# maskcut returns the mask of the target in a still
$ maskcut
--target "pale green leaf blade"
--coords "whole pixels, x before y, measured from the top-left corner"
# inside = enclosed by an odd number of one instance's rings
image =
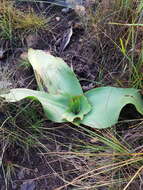
[[[28,89],[20,88],[22,89],[16,88],[18,89],[12,89],[8,92],[10,93],[2,94],[0,96],[1,98],[5,98],[5,101],[10,102],[16,102],[26,98],[38,100],[41,103],[46,115],[48,118],[49,119],[55,122],[64,122],[68,121],[69,122],[73,122],[76,120],[80,121],[81,120],[83,119],[84,115],[88,113],[91,109],[91,108],[87,100],[87,98],[82,95],[79,102],[78,108],[77,110],[77,106],[75,104],[71,105],[73,106],[73,109],[70,109],[70,101],[71,103],[72,96],[71,96],[67,94],[56,95],[52,95],[45,92],[37,91]],[[75,107],[75,111],[73,111],[74,109]]]
[[[92,106],[92,111],[89,112],[84,118],[81,123],[88,126],[95,128],[99,128],[100,129],[110,127],[118,122],[119,115],[123,107],[128,104],[133,104],[136,108],[139,113],[143,114],[143,101],[141,96],[138,90],[131,88],[124,88],[106,87],[102,87],[94,89],[93,89],[84,94],[85,95]]]
[[[37,100],[41,103],[46,115],[48,118],[49,119],[56,122],[64,122],[63,117],[63,115],[65,111],[67,108],[68,101],[67,97],[61,96],[63,95],[53,96],[49,94],[44,92],[31,90],[30,89],[26,89],[22,88],[20,89],[16,88],[18,89],[11,89],[9,93],[0,95],[0,97],[6,98],[5,99],[5,101],[10,102],[16,102],[21,100],[25,98],[28,98]]]
[[[45,90],[45,88],[47,89],[49,93],[54,94],[63,94],[67,93],[73,95],[78,95],[83,94],[83,92],[79,82],[74,73],[70,68],[61,58],[52,56],[50,53],[41,50],[37,50],[29,49],[28,54],[28,58],[35,72],[36,77],[40,90]]]

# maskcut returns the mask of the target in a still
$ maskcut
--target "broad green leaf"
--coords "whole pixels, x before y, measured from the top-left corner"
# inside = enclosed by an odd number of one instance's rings
[[[118,122],[119,115],[123,107],[128,104],[133,104],[136,108],[139,113],[143,114],[143,101],[141,96],[138,90],[131,88],[124,88],[106,87],[102,87],[94,89],[93,89],[84,94],[85,95],[92,106],[92,111],[89,112],[84,118],[81,123],[88,126],[95,128],[99,128],[100,129],[110,127]]]
[[[21,100],[25,98],[28,98],[37,100],[41,103],[46,114],[49,119],[53,121],[59,122],[63,122],[63,120],[62,116],[67,108],[67,98],[66,98],[62,96],[52,96],[44,92],[31,90],[29,89],[24,89],[22,88],[20,89],[16,88],[18,89],[13,89],[7,94],[0,95],[2,97],[8,102],[16,102]]]
[[[35,72],[36,77],[40,90],[45,91],[43,90],[47,89],[49,93],[54,94],[69,94],[75,96],[83,94],[83,92],[79,82],[74,73],[70,68],[61,58],[52,56],[50,53],[41,50],[37,50],[29,49],[28,54],[28,58]]]
[[[56,122],[67,122],[65,121],[73,122],[76,120],[84,119],[83,118],[83,116],[89,112],[91,108],[89,104],[88,103],[87,98],[83,96],[81,96],[80,101],[79,103],[80,107],[77,112],[73,112],[73,110],[70,110],[70,104],[72,97],[71,96],[66,94],[56,95],[52,95],[45,92],[31,90],[22,88],[20,89],[16,88],[18,89],[12,89],[6,94],[1,94],[0,97],[5,98],[5,101],[10,102],[16,102],[21,100],[25,98],[28,98],[38,100],[42,105],[46,115],[48,118],[49,119]],[[75,104],[75,109],[76,109],[76,105]],[[74,108],[74,105],[72,105],[73,106]]]

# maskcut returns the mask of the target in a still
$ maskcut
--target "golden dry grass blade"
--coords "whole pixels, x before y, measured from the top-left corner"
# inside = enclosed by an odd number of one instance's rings
[[[143,165],[142,167],[140,167],[131,179],[128,183],[124,188],[123,190],[126,190],[130,185],[133,181],[139,174],[143,169]]]

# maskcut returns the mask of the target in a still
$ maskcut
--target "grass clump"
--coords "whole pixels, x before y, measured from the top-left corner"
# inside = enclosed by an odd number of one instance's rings
[[[116,190],[123,189],[123,190],[132,189],[136,188],[139,189],[142,183],[141,178],[142,174],[141,173],[143,161],[141,149],[142,149],[139,144],[141,140],[141,136],[136,136],[138,132],[142,133],[141,126],[139,125],[143,122],[138,121],[138,125],[127,132],[131,135],[127,137],[125,132],[120,136],[114,129],[110,129],[101,131],[96,130],[96,131],[78,126],[79,128],[73,130],[77,131],[84,136],[81,138],[75,138],[74,141],[75,141],[73,149],[69,152],[57,152],[61,158],[62,155],[68,162],[72,162],[76,169],[77,175],[72,181],[68,182],[63,186],[57,189],[61,190],[64,188],[72,186],[77,190],[89,189],[93,190],[102,188],[111,190],[116,189]]]
[[[118,2],[114,0],[109,1],[105,0],[100,1],[96,1],[96,3],[91,3],[87,8],[85,17],[81,17],[81,21],[85,30],[89,37],[88,41],[96,42],[94,44],[98,50],[100,46],[100,51],[102,58],[100,62],[102,68],[99,67],[99,70],[103,70],[103,74],[108,72],[112,76],[112,80],[116,80],[114,85],[117,85],[123,87],[125,86],[138,88],[141,89],[143,88],[143,77],[142,66],[143,68],[142,53],[143,52],[142,39],[142,23],[143,19],[142,14],[143,6],[142,1],[119,0]],[[108,67],[106,71],[106,66],[108,63],[103,67],[102,62],[106,63],[108,60],[108,62],[112,59],[110,68]],[[118,77],[115,78],[111,73],[118,73]],[[115,67],[119,67],[117,72]],[[111,49],[111,55],[109,52]]]
[[[20,38],[20,34],[30,33],[34,33],[41,29],[46,29],[48,25],[47,26],[48,20],[42,14],[38,15],[34,12],[32,8],[28,8],[25,10],[19,9],[15,6],[13,1],[7,0],[4,0],[0,1],[0,36],[2,39],[11,40],[15,39],[18,35]]]
[[[33,32],[35,32],[40,29],[43,29],[47,27],[47,20],[43,17],[45,16],[37,16],[33,10],[31,9],[30,11],[30,8],[28,12],[23,12],[23,13],[19,11],[18,13],[17,11],[17,17],[15,17],[14,24],[14,28],[17,29],[21,30],[25,30]]]

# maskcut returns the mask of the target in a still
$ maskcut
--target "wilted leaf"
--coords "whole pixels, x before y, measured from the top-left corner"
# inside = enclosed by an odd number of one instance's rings
[[[120,113],[123,107],[128,104],[133,104],[136,108],[139,113],[143,114],[143,101],[141,96],[138,90],[131,88],[124,88],[107,87],[103,87],[99,88],[93,89],[84,94],[85,95],[92,106],[92,110],[85,116],[81,123],[94,128],[100,128],[98,129],[110,127],[116,123],[117,123],[119,116]]]

